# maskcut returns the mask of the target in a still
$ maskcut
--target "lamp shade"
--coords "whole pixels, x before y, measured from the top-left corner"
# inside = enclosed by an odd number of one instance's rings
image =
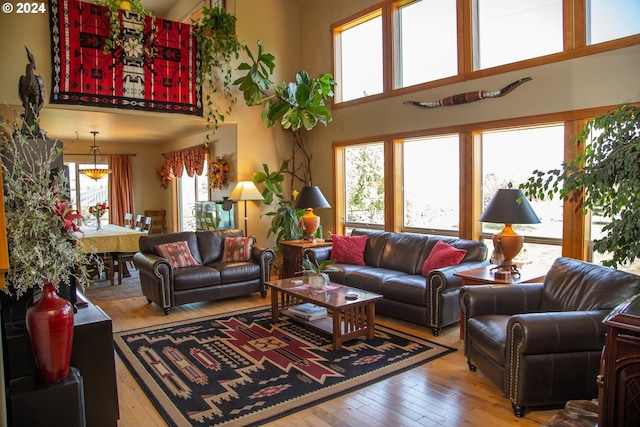
[[[301,190],[296,199],[294,208],[298,209],[303,208],[303,209],[310,208],[330,208],[330,205],[320,190],[317,186],[304,186]]]
[[[499,189],[490,201],[479,219],[482,222],[512,224],[537,224],[541,222],[521,190],[517,189],[508,188],[506,189]],[[520,197],[520,202],[517,201]]]
[[[236,185],[229,196],[229,200],[239,201],[240,200],[263,200],[264,198],[260,191],[258,190],[253,181],[239,181]]]
[[[80,169],[79,172],[84,175],[91,179],[98,180],[111,173],[112,171],[111,169],[97,168],[97,155],[99,152],[99,148],[96,144],[96,135],[100,132],[96,131],[91,131],[94,140],[93,144],[90,148],[94,161],[94,168],[90,168]]]

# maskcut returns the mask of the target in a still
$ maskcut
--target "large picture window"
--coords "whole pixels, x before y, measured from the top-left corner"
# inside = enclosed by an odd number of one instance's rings
[[[502,0],[477,0],[477,26],[475,30],[478,49],[474,54],[474,69],[482,69],[563,51],[563,29],[562,0],[530,0],[524,1]]]
[[[401,6],[398,10],[399,47],[394,51],[397,57],[395,62],[399,65],[399,70],[395,73],[396,79],[395,87],[405,87],[446,77],[457,75],[457,38],[456,15],[456,2],[448,0],[434,0],[430,1],[417,1]]]
[[[382,93],[383,86],[382,19],[381,14],[377,13],[368,16],[357,24],[345,27],[337,32],[336,43],[339,54],[336,59],[337,67],[334,74],[340,83],[336,88],[336,98],[340,101],[347,101]]]
[[[384,213],[385,180],[384,167],[384,143],[376,143],[347,147],[344,151],[345,190],[346,224],[351,227],[358,225],[363,227],[376,226],[383,226],[385,222]]]
[[[587,44],[589,45],[612,40],[640,33],[640,1],[636,0],[587,0]]]
[[[428,229],[432,232],[437,229],[442,233],[459,230],[459,140],[458,135],[452,135],[408,140],[403,143],[403,201],[404,207],[403,224],[405,229]],[[425,168],[429,169],[428,175],[438,179],[425,179]]]

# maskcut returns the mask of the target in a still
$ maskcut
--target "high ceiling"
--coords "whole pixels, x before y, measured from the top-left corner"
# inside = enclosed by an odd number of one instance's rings
[[[50,137],[68,141],[78,139],[91,139],[91,131],[95,130],[100,132],[99,137],[102,141],[129,143],[160,143],[183,136],[196,134],[205,131],[206,120],[201,117],[179,114],[164,114],[113,109],[81,107],[74,109],[65,108],[55,105],[47,105],[40,114],[42,128],[46,130]],[[175,5],[177,0],[143,0],[143,5],[157,16],[162,18]]]

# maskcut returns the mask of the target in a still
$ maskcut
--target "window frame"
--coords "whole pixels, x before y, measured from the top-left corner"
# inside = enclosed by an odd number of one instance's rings
[[[587,46],[587,13],[585,1],[563,0],[563,50],[560,52],[479,70],[474,70],[473,63],[474,42],[473,31],[473,12],[476,4],[475,0],[456,0],[457,10],[458,42],[458,75],[410,86],[394,88],[394,67],[398,64],[393,54],[398,45],[394,32],[393,23],[399,7],[408,3],[408,0],[383,0],[378,4],[331,25],[332,45],[332,64],[333,74],[340,88],[340,75],[339,71],[340,59],[336,36],[344,29],[355,24],[372,13],[381,13],[383,26],[383,93],[346,101],[337,96],[332,99],[332,108],[338,109],[442,86],[525,69],[531,67],[563,61],[640,44],[640,33]]]

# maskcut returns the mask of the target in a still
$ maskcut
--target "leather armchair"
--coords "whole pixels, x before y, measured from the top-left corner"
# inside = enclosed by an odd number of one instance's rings
[[[465,354],[471,371],[478,369],[500,388],[511,403],[517,417],[524,417],[527,407],[543,405],[561,405],[570,400],[596,398],[598,393],[596,380],[606,331],[602,321],[613,308],[640,291],[640,276],[605,267],[568,258],[558,258],[547,273],[544,283],[509,285],[466,286],[461,289],[460,304],[466,324],[465,335]]]

